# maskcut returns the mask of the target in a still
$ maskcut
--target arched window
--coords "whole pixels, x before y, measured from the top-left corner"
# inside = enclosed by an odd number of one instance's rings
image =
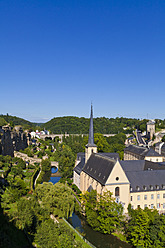
[[[115,196],[119,196],[120,192],[119,194],[119,187],[116,187],[115,190]]]

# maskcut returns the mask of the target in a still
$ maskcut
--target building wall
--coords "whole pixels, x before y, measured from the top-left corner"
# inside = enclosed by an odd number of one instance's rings
[[[150,208],[151,209],[155,207],[158,211],[163,212],[165,212],[165,190],[160,190],[156,191],[152,191],[138,192],[134,192],[130,193],[130,202],[133,208],[136,209],[138,206],[143,209],[146,207]]]
[[[142,160],[145,158],[141,156],[136,154],[131,153],[127,151],[124,151],[124,160]]]
[[[105,186],[106,190],[108,190],[112,192],[114,197],[115,197],[117,202],[121,202],[124,208],[124,212],[127,212],[127,208],[129,203],[130,203],[130,184],[128,178],[127,178],[125,173],[120,164],[119,161],[117,161],[107,181]],[[116,187],[119,187],[119,197],[115,196],[115,191]]]
[[[73,174],[73,182],[80,190],[80,175],[78,174],[74,171]]]
[[[145,160],[146,160],[154,162],[163,162],[163,156],[161,157],[162,156],[154,157],[147,157],[146,155]]]
[[[155,124],[148,124],[147,122],[147,136],[151,139],[152,139],[154,134],[155,134]]]
[[[82,192],[86,192],[88,189],[90,185],[91,185],[93,189],[97,191],[98,194],[102,194],[102,193],[107,191],[107,190],[112,192],[113,196],[114,197],[115,197],[117,202],[121,202],[124,208],[124,211],[126,214],[128,205],[130,202],[130,184],[119,162],[117,161],[107,181],[106,182],[105,186],[100,184],[100,183],[85,173],[83,172],[81,172],[80,177],[80,189]],[[119,187],[119,196],[115,196],[115,188],[118,187]]]

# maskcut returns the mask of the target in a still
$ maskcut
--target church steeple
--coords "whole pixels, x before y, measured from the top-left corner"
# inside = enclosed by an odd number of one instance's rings
[[[91,108],[90,123],[89,132],[88,145],[94,145],[94,138],[93,123],[93,107],[91,103]]]
[[[93,153],[97,153],[97,147],[94,143],[94,136],[93,121],[93,107],[91,103],[91,109],[90,122],[89,133],[88,144],[86,145],[85,154],[85,162],[87,162],[87,161],[91,155]]]

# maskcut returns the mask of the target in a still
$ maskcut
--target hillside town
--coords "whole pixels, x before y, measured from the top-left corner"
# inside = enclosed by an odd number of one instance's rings
[[[157,131],[155,127],[155,121],[148,120],[146,123],[146,131],[143,132],[136,127],[131,134],[117,133],[119,134],[103,134],[95,133],[95,129],[93,113],[93,106],[91,105],[88,134],[55,134],[45,129],[23,129],[21,125],[11,125],[9,123],[1,127],[0,152],[0,169],[1,203],[3,212],[11,220],[16,214],[16,220],[12,222],[16,227],[21,228],[19,223],[26,223],[24,229],[34,246],[42,243],[37,234],[32,231],[34,227],[33,221],[28,224],[28,220],[20,219],[20,204],[25,204],[31,216],[35,215],[31,207],[27,205],[29,197],[33,203],[33,197],[36,193],[45,192],[45,198],[41,193],[37,201],[47,202],[43,210],[49,212],[49,216],[44,220],[49,222],[49,218],[58,224],[60,221],[61,216],[65,218],[65,222],[70,225],[68,221],[74,221],[77,211],[81,215],[86,217],[86,221],[91,227],[92,233],[97,229],[100,233],[109,233],[121,238],[116,243],[122,242],[123,247],[130,247],[126,244],[134,245],[139,243],[138,239],[131,241],[128,234],[132,224],[129,220],[133,220],[135,212],[137,215],[134,221],[136,222],[139,214],[149,214],[155,218],[164,218],[165,210],[165,156],[164,129]],[[64,202],[60,195],[61,190],[69,194],[65,200],[69,207],[69,211],[72,219],[68,218],[68,211],[60,210]],[[95,210],[100,208],[105,200],[107,203],[107,209],[105,213],[104,221],[100,219],[101,210]],[[89,246],[96,245],[94,240],[86,236]],[[115,211],[117,211],[117,221],[121,224],[121,229],[114,222]],[[39,232],[42,223],[47,224],[38,220],[40,225],[35,226]],[[154,247],[154,241],[150,241],[151,247]],[[142,247],[145,247],[145,238],[143,238],[143,243]],[[94,198],[95,203],[90,202],[93,196]],[[56,201],[61,201],[62,205],[58,205]],[[112,223],[104,226],[107,221]],[[51,193],[48,193],[47,187],[49,187]],[[17,203],[17,210],[14,209]],[[152,227],[152,222],[148,227]],[[128,224],[128,228],[123,227]],[[53,190],[59,190],[58,193]],[[134,235],[133,231],[130,235]],[[13,199],[13,192],[15,195]],[[52,194],[52,201],[50,194]]]

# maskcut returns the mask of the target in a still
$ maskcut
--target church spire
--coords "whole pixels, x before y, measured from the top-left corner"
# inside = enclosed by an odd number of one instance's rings
[[[85,164],[89,158],[90,157],[92,153],[97,153],[97,147],[94,143],[94,137],[93,122],[93,108],[91,103],[91,112],[90,121],[89,134],[88,143],[85,147]]]
[[[88,144],[90,145],[94,145],[94,138],[93,123],[93,107],[91,103],[91,111],[90,122],[89,133]]]

